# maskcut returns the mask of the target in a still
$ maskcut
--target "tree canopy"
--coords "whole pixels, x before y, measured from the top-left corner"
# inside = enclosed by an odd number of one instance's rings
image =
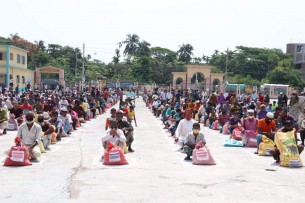
[[[184,71],[184,65],[189,64],[195,64],[199,65],[206,64],[213,66],[212,72],[216,73],[225,72],[227,60],[228,62],[228,75],[229,83],[241,83],[251,85],[257,85],[264,82],[288,84],[299,87],[305,85],[304,79],[301,75],[299,70],[294,67],[291,55],[283,53],[282,50],[276,49],[246,47],[244,46],[237,46],[235,50],[220,51],[216,49],[211,56],[202,54],[202,57],[194,56],[194,49],[192,45],[185,43],[177,47],[177,51],[171,50],[167,48],[158,46],[152,47],[150,43],[142,39],[136,34],[127,34],[125,40],[118,42],[118,46],[115,50],[111,62],[107,64],[101,61],[94,59],[90,55],[84,56],[86,81],[96,80],[102,77],[115,80],[132,80],[136,82],[144,83],[171,84],[172,80],[171,72],[178,71]],[[0,37],[0,44],[11,44],[19,47],[28,50],[28,68],[33,70],[38,67],[48,66],[49,65],[64,68],[66,80],[72,82],[81,80],[83,56],[80,49],[56,44],[47,44],[42,40],[37,40],[32,43],[21,37],[17,32],[7,37]]]

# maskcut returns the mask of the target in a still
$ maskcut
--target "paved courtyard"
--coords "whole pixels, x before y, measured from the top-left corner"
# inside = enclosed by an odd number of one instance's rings
[[[27,167],[0,167],[0,202],[15,202],[19,201],[28,202],[127,202],[257,202],[285,202],[302,201],[305,184],[305,168],[292,169],[279,167],[271,157],[260,157],[254,154],[255,148],[227,148],[222,145],[227,136],[202,126],[202,130],[206,136],[207,144],[217,165],[213,166],[192,165],[190,161],[184,161],[185,154],[177,151],[179,147],[175,144],[169,134],[164,130],[160,120],[154,117],[151,112],[147,109],[141,99],[137,99],[136,110],[138,125],[135,129],[135,141],[133,145],[136,152],[125,155],[130,164],[122,166],[104,166],[100,160],[103,153],[101,138],[104,134],[105,117],[109,116],[109,112],[83,125],[70,138],[64,138],[61,142],[51,146],[51,150],[42,156],[39,162]],[[8,134],[0,137],[0,160],[5,160],[4,152],[12,145],[16,132],[9,132]],[[303,162],[305,157],[302,153]]]

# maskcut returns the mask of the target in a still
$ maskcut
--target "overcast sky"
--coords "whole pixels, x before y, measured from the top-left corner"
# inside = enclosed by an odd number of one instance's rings
[[[228,47],[233,50],[235,46],[242,45],[256,47],[279,48],[285,50],[286,43],[293,42],[305,42],[305,17],[304,12],[305,0],[171,0],[81,0],[15,0],[13,1],[2,1],[0,15],[1,19],[0,36],[7,37],[12,33],[18,33],[22,37],[30,41],[42,40],[48,43],[81,47],[83,42],[86,44],[86,53],[105,62],[110,62],[118,42],[123,41],[128,33],[139,35],[141,39],[148,41],[153,46],[160,46],[176,51],[182,43],[190,43],[194,48],[194,56],[211,55],[215,49],[223,51]]]

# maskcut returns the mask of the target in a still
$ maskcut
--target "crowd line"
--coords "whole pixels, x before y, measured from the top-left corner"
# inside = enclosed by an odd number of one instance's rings
[[[147,106],[152,112],[154,116],[161,119],[165,129],[170,133],[176,143],[179,145],[180,151],[186,153],[185,160],[193,160],[197,163],[199,158],[212,160],[210,163],[214,163],[209,150],[205,148],[206,140],[201,127],[202,126],[217,130],[221,133],[231,135],[225,141],[224,146],[237,147],[254,147],[258,149],[254,153],[263,156],[272,156],[281,166],[298,167],[302,166],[302,161],[299,155],[304,150],[305,128],[305,109],[300,109],[298,113],[299,117],[295,118],[289,113],[289,109],[299,102],[299,96],[305,96],[302,94],[293,93],[288,105],[289,98],[284,94],[280,92],[276,101],[271,102],[268,94],[254,92],[237,96],[232,92],[219,93],[215,92],[208,96],[206,92],[192,91],[170,90],[157,88],[153,91],[146,91],[143,98]],[[298,140],[298,132],[301,136]]]

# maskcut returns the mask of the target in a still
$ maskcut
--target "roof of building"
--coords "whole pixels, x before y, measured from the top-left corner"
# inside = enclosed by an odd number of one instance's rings
[[[15,48],[26,52],[30,52],[25,49],[23,49],[19,47],[12,45],[10,45],[0,44],[0,48],[2,46],[7,46]]]

